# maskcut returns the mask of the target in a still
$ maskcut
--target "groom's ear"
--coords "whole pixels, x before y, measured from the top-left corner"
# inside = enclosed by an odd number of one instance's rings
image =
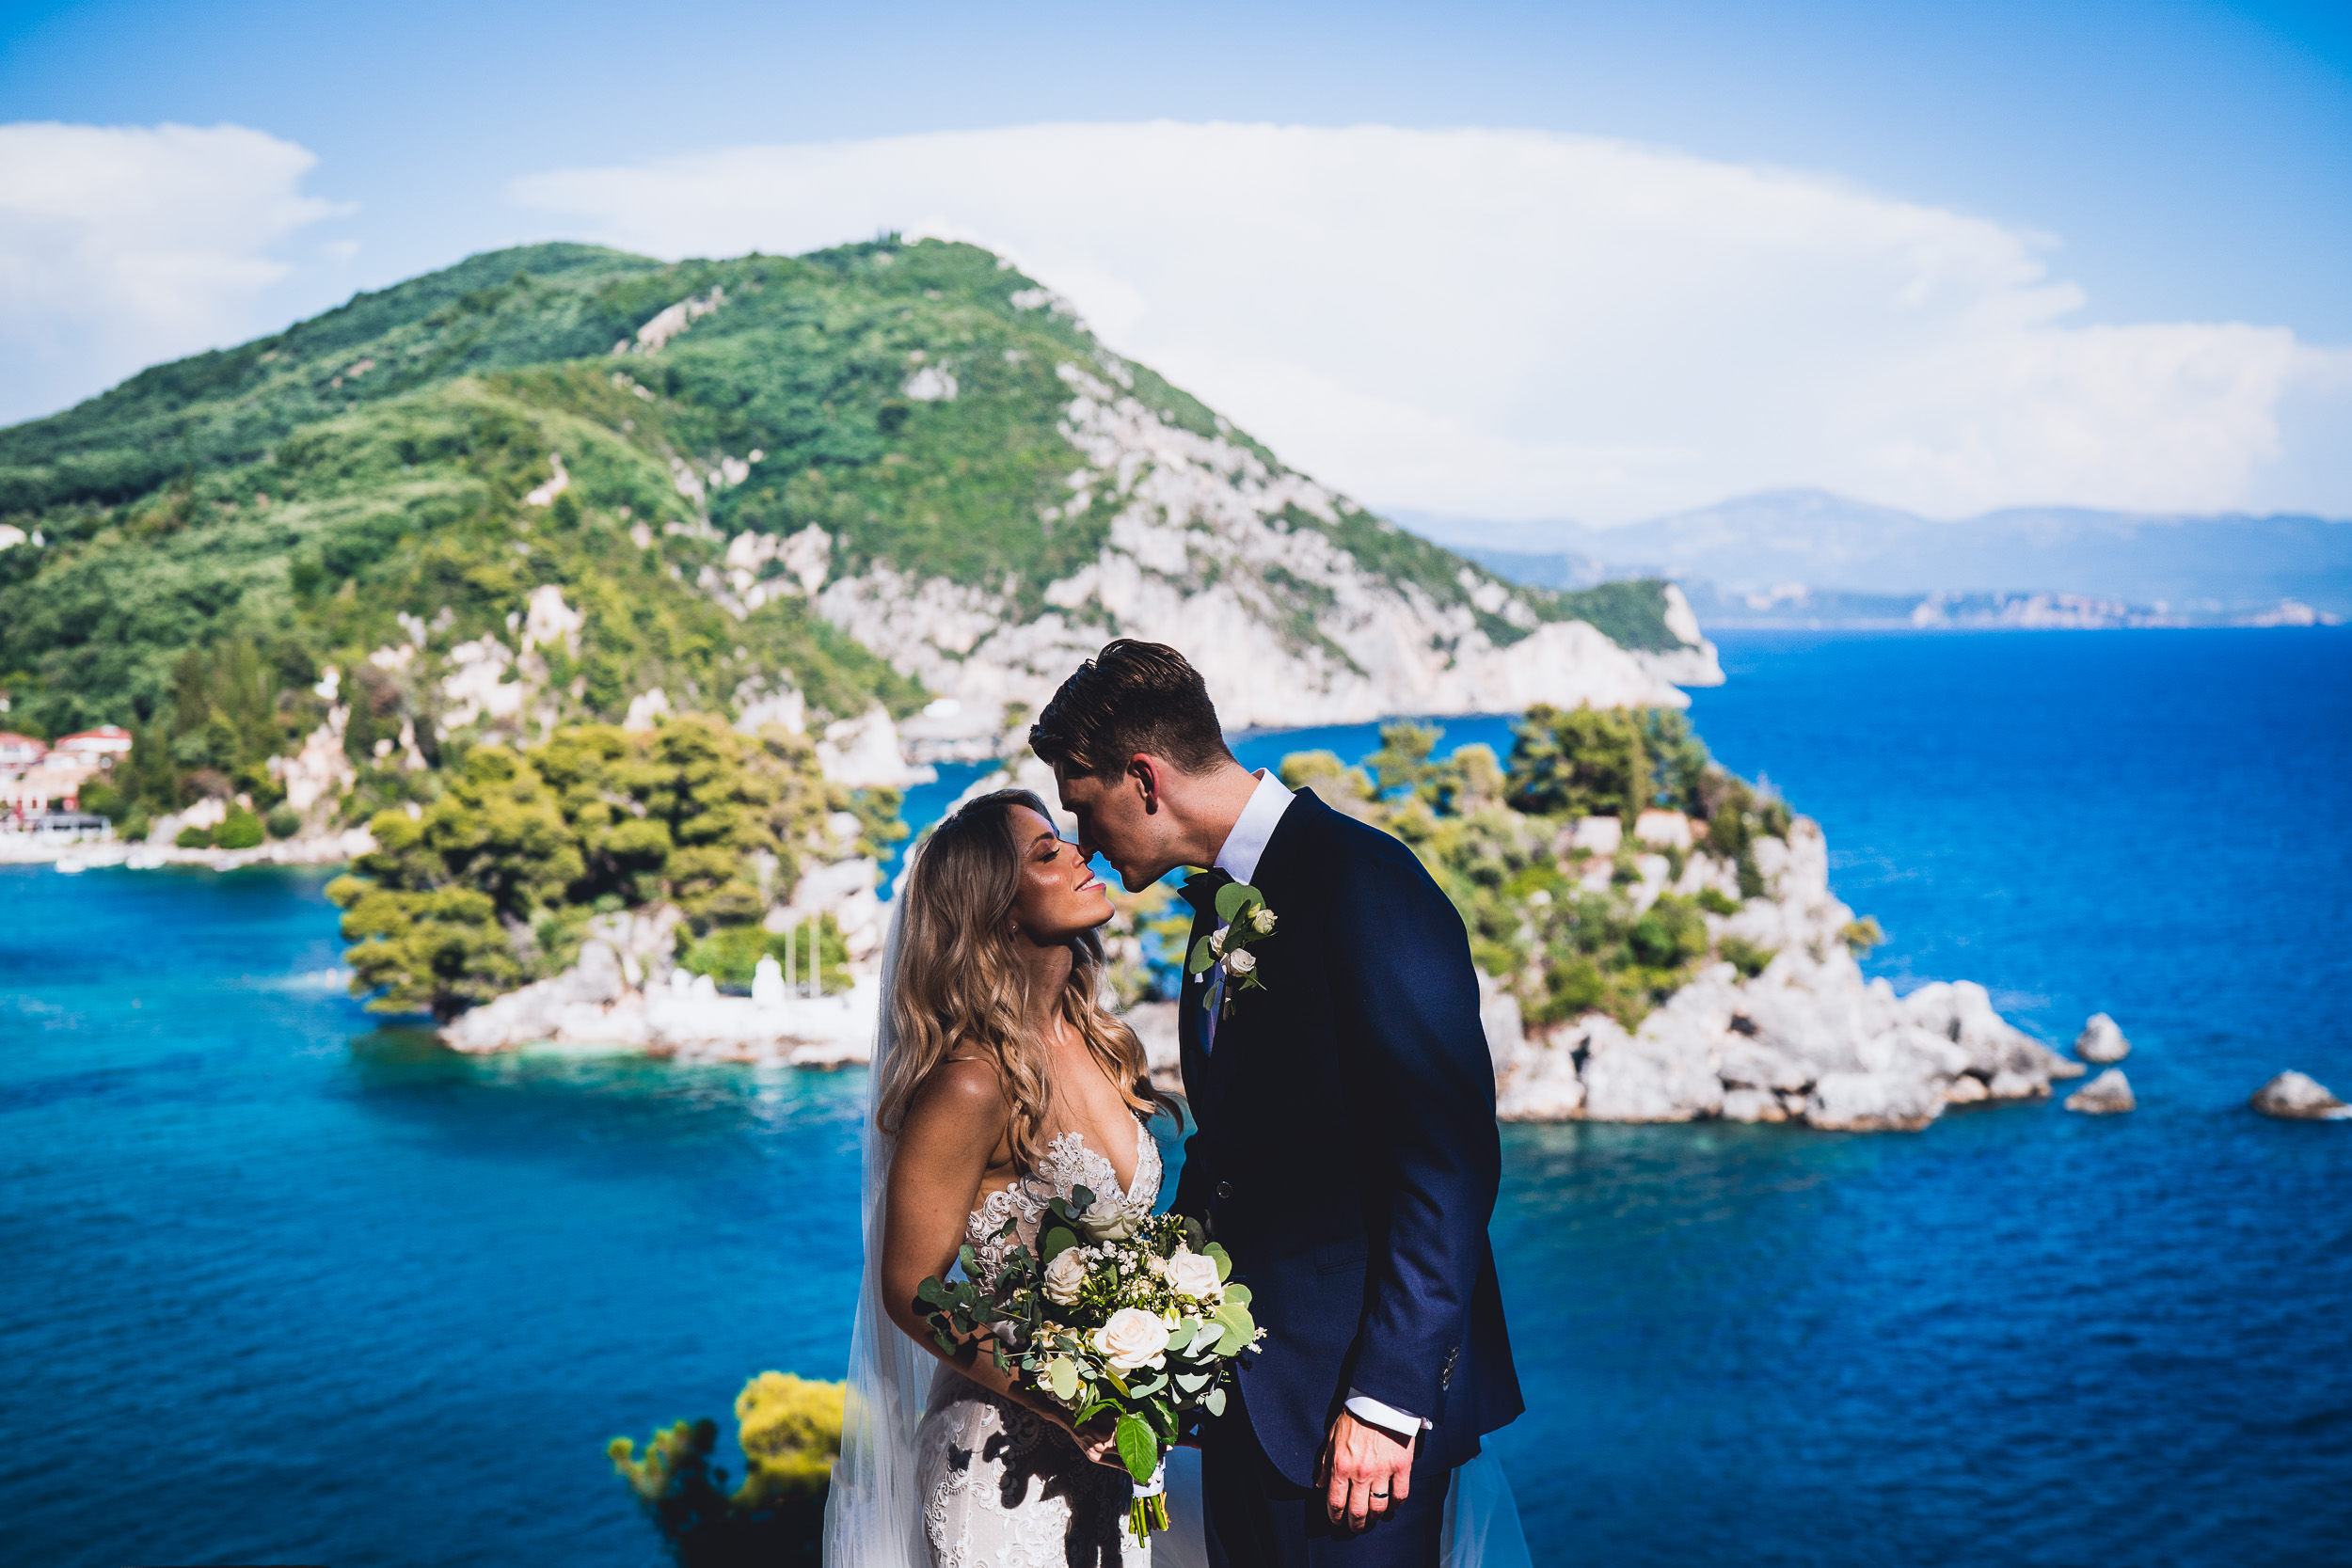
[[[1160,764],[1150,755],[1138,752],[1132,756],[1126,769],[1126,778],[1137,791],[1146,814],[1157,813],[1162,802],[1161,784],[1163,776]]]

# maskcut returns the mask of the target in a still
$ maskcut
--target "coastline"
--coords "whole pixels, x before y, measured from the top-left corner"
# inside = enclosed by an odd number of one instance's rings
[[[65,875],[101,868],[157,869],[168,866],[194,866],[224,872],[254,865],[328,865],[343,863],[374,848],[374,839],[362,828],[329,835],[268,842],[247,849],[191,848],[119,841],[9,842],[31,835],[0,835],[0,865],[51,864]]]

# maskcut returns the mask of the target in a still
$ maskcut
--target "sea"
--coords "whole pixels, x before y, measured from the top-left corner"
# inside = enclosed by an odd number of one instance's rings
[[[1495,1436],[1539,1562],[1565,1564],[2340,1564],[2352,1560],[2352,1123],[2283,1123],[2251,1114],[2248,1095],[2283,1068],[2352,1093],[2352,631],[2314,630],[1910,635],[1738,633],[1720,638],[1729,684],[1694,694],[1695,725],[1725,766],[1770,783],[1827,830],[1836,892],[1888,933],[1867,967],[1902,988],[1940,977],[1981,981],[2012,1022],[2059,1045],[2102,1009],[2130,1036],[2135,1114],[2091,1119],[2045,1103],[1957,1111],[1919,1134],[1832,1135],[1782,1126],[1509,1126],[1495,1242],[1528,1414]],[[0,869],[0,1561],[27,1568],[271,1563],[655,1568],[664,1549],[604,1456],[609,1439],[728,1411],[738,1387],[762,1369],[841,1375],[857,1265],[855,1148],[865,1077],[548,1053],[465,1059],[347,998],[323,873]],[[1377,739],[1364,727],[1242,738],[1252,764],[1316,745],[1360,757]],[[1509,744],[1508,718],[1447,721],[1445,744]]]

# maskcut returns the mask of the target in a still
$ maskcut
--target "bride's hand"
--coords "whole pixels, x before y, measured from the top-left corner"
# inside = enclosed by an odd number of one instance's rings
[[[1115,1423],[1109,1417],[1099,1417],[1083,1427],[1072,1427],[1065,1418],[1061,1423],[1066,1433],[1089,1460],[1126,1473],[1126,1467],[1117,1449],[1115,1438]]]

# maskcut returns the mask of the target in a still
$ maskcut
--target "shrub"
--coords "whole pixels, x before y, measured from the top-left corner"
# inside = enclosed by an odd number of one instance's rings
[[[1671,895],[1660,897],[1653,907],[1634,922],[1628,937],[1629,945],[1635,958],[1645,965],[1659,969],[1672,969],[1705,953],[1708,940],[1704,921],[1694,902]]]
[[[748,1466],[741,1486],[728,1490],[725,1471],[710,1463],[718,1440],[715,1421],[682,1421],[656,1433],[639,1458],[632,1439],[616,1437],[606,1449],[609,1458],[683,1568],[728,1568],[818,1562],[832,1465],[838,1456],[845,1408],[845,1386],[769,1371],[751,1380],[734,1402],[740,1443]]]
[[[1844,926],[1839,932],[1840,937],[1857,958],[1866,956],[1872,948],[1885,942],[1884,932],[1873,916],[1864,916]]]
[[[213,831],[199,826],[190,825],[181,829],[173,841],[181,848],[199,848],[213,847],[215,840]]]
[[[1718,950],[1723,959],[1733,964],[1744,977],[1753,978],[1763,971],[1776,955],[1777,950],[1767,948],[1737,937],[1726,937],[1720,942]]]
[[[215,845],[224,849],[240,850],[258,847],[264,841],[265,832],[262,822],[252,811],[241,806],[233,806],[213,837]]]
[[[270,812],[264,822],[270,837],[282,840],[293,837],[301,828],[301,817],[289,807],[280,804]]]
[[[134,807],[130,815],[119,825],[118,836],[125,842],[143,843],[148,839],[152,830],[151,819],[144,809]]]
[[[740,925],[718,927],[689,944],[680,961],[692,974],[707,975],[717,984],[742,986],[751,984],[760,957],[773,956],[780,965],[786,965],[787,938],[793,939],[792,964],[787,972],[803,984],[810,978],[810,945],[806,921],[798,933],[771,932],[757,925]],[[831,914],[820,916],[818,926],[818,977],[827,995],[850,989],[846,943]]]
[[[1720,916],[1727,916],[1738,912],[1740,907],[1739,903],[1714,887],[1707,887],[1696,895],[1696,901],[1701,911]]]

